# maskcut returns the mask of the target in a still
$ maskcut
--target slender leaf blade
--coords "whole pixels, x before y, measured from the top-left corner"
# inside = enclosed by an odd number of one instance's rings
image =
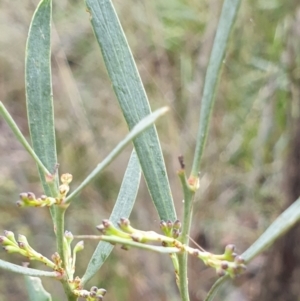
[[[202,156],[208,133],[209,123],[214,103],[216,90],[224,56],[232,27],[234,23],[241,1],[242,0],[225,0],[223,6],[211,54],[205,78],[201,106],[200,119],[195,152],[192,169],[192,176],[197,178],[199,170]]]
[[[141,170],[139,162],[135,151],[133,151],[130,158],[123,180],[116,202],[111,215],[110,219],[115,225],[121,217],[129,217],[136,199],[137,194],[141,176]],[[109,255],[113,248],[113,245],[101,241],[98,245],[89,263],[86,271],[82,279],[82,283],[83,285],[92,278],[95,274],[101,267],[104,262]]]
[[[140,120],[151,112],[148,100],[131,52],[119,21],[113,6],[110,0],[86,0],[86,5],[91,17],[91,23],[95,33],[96,38],[100,46],[106,67],[116,95],[129,129],[132,129]],[[134,140],[134,144],[148,188],[153,201],[161,219],[166,220],[176,220],[176,215],[163,157],[155,126],[153,126],[146,131]]]
[[[45,290],[42,284],[41,278],[29,276],[25,276],[25,282],[30,301],[52,301],[51,295]]]
[[[46,175],[51,176],[49,172],[45,167],[33,150],[30,145],[25,138],[12,117],[7,110],[1,101],[0,102],[0,113],[7,123],[13,132],[15,136],[27,151],[35,161],[38,166],[43,170]]]
[[[98,176],[99,173],[113,161],[130,142],[141,133],[150,126],[160,117],[168,111],[168,107],[164,107],[157,110],[144,118],[137,124],[134,127],[125,138],[118,143],[118,144],[101,163],[99,163],[83,182],[66,198],[65,203],[66,204],[70,203],[73,197],[77,195],[85,187]]]
[[[51,41],[51,30],[52,4],[52,0],[42,0],[39,4],[33,16],[28,35],[26,51],[26,69],[25,74],[27,107],[29,126],[33,149],[44,165],[50,172],[54,171],[57,162],[54,123],[53,103],[52,96],[51,65],[50,59],[51,53],[50,47]],[[39,168],[40,175],[43,185],[46,194],[51,196],[56,193],[46,184],[44,172]]]
[[[5,261],[0,259],[0,268],[16,273],[25,275],[43,277],[53,277],[53,278],[57,277],[57,273],[55,272],[51,272],[39,270],[34,269],[21,266]]]
[[[269,227],[242,255],[246,262],[249,262],[255,257],[262,252],[271,245],[280,237],[293,227],[300,219],[300,197],[295,202],[284,211]]]
[[[300,218],[300,197],[295,202],[286,209],[266,230],[245,252],[241,255],[247,264],[254,258],[258,255],[264,251],[269,247],[279,238],[292,228],[295,224],[299,222]],[[205,301],[212,301],[220,287],[231,277],[227,276],[224,276],[215,283],[211,289]]]

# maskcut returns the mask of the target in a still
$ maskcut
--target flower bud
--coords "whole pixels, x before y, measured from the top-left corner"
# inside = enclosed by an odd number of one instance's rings
[[[174,228],[178,230],[180,230],[182,225],[180,221],[178,220],[176,220],[173,225],[173,229]]]
[[[120,224],[121,224],[127,227],[128,225],[129,227],[130,223],[129,219],[125,218],[121,218],[120,220]]]
[[[174,227],[172,231],[172,235],[174,238],[178,238],[180,234],[180,233],[179,229],[176,229]]]
[[[197,249],[195,249],[192,254],[193,256],[198,257],[199,257],[200,251]]]
[[[59,266],[61,265],[62,261],[58,253],[56,251],[51,257],[52,261],[56,264],[55,265]]]
[[[35,200],[36,198],[34,193],[30,192],[28,192],[27,195],[27,199],[30,200]]]
[[[81,251],[84,249],[84,241],[79,241],[75,246],[73,250],[74,253]]]
[[[12,231],[8,231],[6,230],[5,229],[4,234],[8,240],[9,240],[15,244],[17,245],[17,241],[16,240],[13,232]]]
[[[225,276],[226,273],[223,269],[219,268],[221,269],[217,269],[217,271],[216,271],[218,276],[221,277]]]
[[[25,205],[24,201],[20,200],[19,199],[16,203],[17,206],[20,207],[20,208],[25,206]]]
[[[112,222],[111,222],[107,219],[106,219],[102,221],[102,223],[105,229],[106,228],[107,229],[111,227],[112,226]]]
[[[98,289],[97,294],[99,296],[104,296],[105,295],[107,291],[105,289],[101,288],[102,289]]]
[[[97,292],[98,290],[99,289],[95,286],[92,286],[90,290],[90,292]]]
[[[72,233],[71,232],[66,230],[64,234],[64,236],[66,240],[68,243],[69,245],[73,240],[74,238]]]
[[[142,242],[144,237],[143,235],[137,232],[132,234],[131,233],[131,237],[133,241],[138,242]]]
[[[28,198],[28,194],[26,193],[20,193],[20,195],[19,196],[21,200],[26,200]]]
[[[231,244],[230,244],[226,246],[225,249],[225,253],[232,254],[235,250],[236,249],[235,245]]]
[[[103,224],[96,226],[97,230],[98,230],[103,234],[105,234],[106,230],[105,232],[105,228]]]
[[[17,247],[12,245],[8,245],[2,248],[9,253],[15,253],[15,252],[19,253],[20,249]]]
[[[223,270],[227,270],[228,268],[228,263],[225,261],[221,262],[221,265],[220,265]]]
[[[28,247],[29,245],[29,244],[26,237],[23,235],[19,234],[18,237],[18,244],[22,243],[21,244],[25,247],[23,247],[24,249]]]
[[[160,223],[160,227],[163,231],[167,226],[167,223],[166,222],[162,220]]]
[[[173,223],[169,220],[168,219],[167,224],[168,229],[172,229],[173,227]]]
[[[245,262],[245,260],[240,256],[236,256],[234,260],[236,262],[234,263],[240,264],[244,264]]]
[[[69,184],[72,180],[73,176],[71,174],[67,173],[66,174],[62,174],[61,177],[61,182],[64,184]]]
[[[18,242],[18,245],[20,249],[26,249],[26,245],[22,242]]]

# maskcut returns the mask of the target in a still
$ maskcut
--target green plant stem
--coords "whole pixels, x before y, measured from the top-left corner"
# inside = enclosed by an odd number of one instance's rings
[[[179,289],[182,301],[187,301],[191,300],[189,298],[188,282],[187,269],[187,265],[188,261],[187,259],[188,257],[186,253],[182,253],[184,254],[178,254],[179,276],[178,274],[179,280]]]
[[[183,244],[188,245],[189,239],[190,227],[191,229],[192,215],[193,201],[194,199],[195,191],[191,189],[191,187],[187,181],[185,172],[183,169],[178,172],[178,174],[182,185],[184,197],[183,203],[184,201],[184,212],[182,226],[182,230],[180,240]],[[188,281],[187,270],[188,259],[188,255],[185,251],[183,254],[178,254],[179,272],[179,288],[182,300],[185,301],[189,301]]]
[[[119,237],[116,237],[104,235],[97,236],[83,235],[77,235],[73,238],[80,239],[87,239],[100,240],[114,244],[120,244],[126,246],[138,248],[152,251],[162,253],[168,253],[166,254],[182,252],[179,248],[175,247],[167,247],[159,246],[149,245],[139,242],[132,241],[127,239],[123,239]]]
[[[51,176],[51,174],[44,165],[31,147],[13,119],[12,117],[6,109],[2,102],[0,100],[0,113],[7,123],[13,132],[15,136],[18,140],[32,157],[36,163],[45,174],[46,175]]]
[[[68,301],[77,301],[78,299],[79,298],[75,295],[73,293],[67,281],[63,280],[61,282],[63,287],[68,299]]]
[[[66,261],[64,249],[64,216],[67,208],[58,206],[56,208],[56,227],[55,231],[57,243],[57,250],[62,261],[63,266],[62,266],[65,270],[66,266]]]
[[[65,270],[66,271],[67,258],[65,258],[64,245],[64,218],[67,207],[56,206],[55,209],[55,223],[56,227],[55,232],[56,236],[57,250],[62,261],[62,266]],[[68,301],[75,301],[78,299],[73,293],[67,280],[67,274],[64,279],[61,280],[64,290],[68,298]]]

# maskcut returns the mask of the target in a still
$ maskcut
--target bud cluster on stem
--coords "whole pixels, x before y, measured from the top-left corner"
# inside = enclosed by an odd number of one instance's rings
[[[243,259],[235,253],[235,247],[231,245],[226,246],[224,254],[218,255],[191,247],[180,242],[177,238],[180,237],[181,223],[177,219],[174,223],[170,221],[160,223],[160,226],[165,235],[159,234],[153,231],[143,231],[133,228],[130,224],[129,220],[125,218],[121,218],[118,224],[120,229],[116,228],[110,220],[104,220],[97,228],[102,234],[98,239],[114,244],[118,243],[121,244],[123,249],[127,249],[133,246],[143,248],[147,245],[147,249],[163,253],[183,253],[185,252],[200,259],[208,266],[214,268],[219,276],[227,274],[234,277],[242,273],[246,268]],[[162,246],[150,244],[148,243],[160,243]]]
[[[61,272],[61,267],[57,264],[59,261],[54,262],[50,260],[41,254],[35,251],[29,244],[26,237],[23,235],[19,234],[18,236],[18,240],[16,240],[13,232],[9,231],[4,231],[4,235],[0,237],[0,242],[3,246],[4,250],[8,252],[9,253],[18,253],[26,257],[30,260],[34,260],[39,261],[43,263],[47,266],[51,268],[56,271]]]
[[[91,291],[83,290],[75,290],[73,291],[76,296],[84,298],[88,301],[102,301],[105,294],[106,294],[106,290],[101,288],[99,289],[95,286],[94,286],[89,290]]]
[[[72,180],[72,175],[67,173],[68,174],[62,174],[61,179],[62,184],[59,187],[59,193],[57,197],[49,197],[45,195],[43,195],[37,199],[34,193],[30,192],[21,193],[20,196],[20,200],[16,202],[19,207],[49,207],[53,205],[59,205],[63,204],[64,201],[68,192],[69,192],[69,185]]]

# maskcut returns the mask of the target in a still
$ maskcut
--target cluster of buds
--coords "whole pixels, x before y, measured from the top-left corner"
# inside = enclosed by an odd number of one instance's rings
[[[102,301],[105,294],[106,294],[106,290],[101,288],[99,289],[95,286],[94,286],[89,290],[91,291],[77,289],[79,290],[73,290],[73,292],[76,296],[84,298],[88,301]]]
[[[169,220],[167,222],[163,221],[160,222],[160,227],[164,234],[168,237],[178,238],[181,232],[181,222],[178,220],[177,219],[174,223]]]
[[[115,227],[111,221],[107,220],[103,220],[102,224],[98,225],[96,228],[103,234],[102,238],[109,237],[113,237],[122,239],[126,241],[126,240],[144,244],[145,243],[154,242],[158,242],[164,245],[167,243],[173,244],[176,240],[174,238],[161,235],[153,231],[144,231],[133,228],[130,224],[129,220],[126,218],[121,218],[118,223],[119,229]]]
[[[35,194],[31,192],[26,192],[28,193],[21,193],[20,196],[20,200],[18,201],[17,202],[18,207],[49,207],[57,203],[57,200],[55,198],[51,197],[48,197],[45,195],[40,196],[42,197],[36,198]]]
[[[73,280],[74,272],[75,272],[76,256],[77,252],[78,252],[84,249],[84,243],[83,241],[79,241],[75,246],[72,252],[71,244],[74,238],[72,233],[69,231],[65,231],[64,236],[64,254],[66,261],[66,272],[68,276],[68,279]]]
[[[167,222],[161,221],[160,226],[165,235],[161,235],[153,231],[144,231],[138,230],[132,227],[128,219],[122,218],[118,224],[120,229],[118,229],[108,220],[104,220],[97,228],[102,234],[99,238],[102,240],[115,244],[117,243],[121,244],[123,249],[127,249],[131,246],[143,248],[145,249],[147,245],[147,249],[163,253],[167,253],[171,254],[176,253],[183,253],[185,252],[202,260],[206,265],[214,268],[219,276],[222,276],[228,273],[232,278],[242,273],[246,268],[243,259],[235,253],[235,247],[231,245],[226,246],[224,254],[218,255],[191,247],[184,244],[177,239],[180,235],[181,224],[178,220],[173,223],[169,221]],[[160,246],[148,244],[148,243],[161,243],[162,247]]]
[[[18,236],[18,240],[16,240],[13,232],[9,231],[4,231],[4,236],[0,236],[0,242],[3,246],[4,250],[8,252],[9,253],[18,253],[26,257],[30,260],[34,260],[39,261],[43,263],[47,266],[51,268],[56,271],[61,272],[61,270],[60,265],[57,265],[57,263],[53,262],[41,254],[35,251],[29,244],[26,237],[23,235],[19,234]]]
[[[19,207],[49,207],[55,204],[62,204],[65,199],[67,194],[69,191],[69,184],[72,180],[72,175],[70,174],[64,174],[61,176],[61,180],[62,184],[59,187],[59,195],[55,198],[44,195],[40,196],[42,197],[36,198],[35,194],[31,192],[23,193],[20,194],[20,200],[16,202]]]
[[[235,246],[231,244],[225,247],[225,251],[223,254],[219,255],[204,251],[202,251],[188,247],[185,249],[188,253],[199,258],[208,266],[215,268],[217,275],[221,277],[227,274],[233,278],[243,273],[246,269],[245,260],[235,252]]]

